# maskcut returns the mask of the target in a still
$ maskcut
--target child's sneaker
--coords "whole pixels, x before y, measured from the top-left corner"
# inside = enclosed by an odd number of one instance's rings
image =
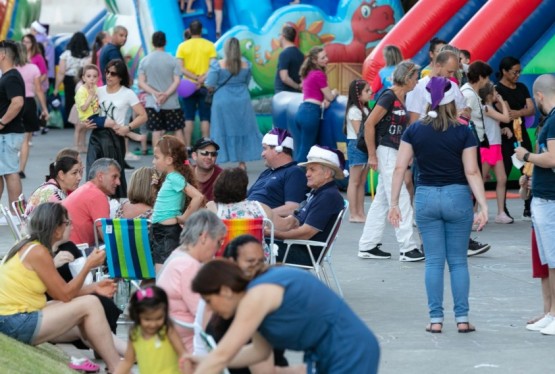
[[[71,369],[82,372],[87,373],[96,373],[100,371],[100,366],[92,362],[86,358],[81,358],[71,357],[71,361],[68,365]]]

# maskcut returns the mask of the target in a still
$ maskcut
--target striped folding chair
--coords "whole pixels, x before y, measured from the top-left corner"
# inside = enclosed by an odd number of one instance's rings
[[[98,233],[96,228],[100,225],[103,233],[109,274],[111,278],[120,278],[130,281],[138,288],[137,280],[154,279],[156,275],[150,247],[149,236],[149,227],[150,221],[146,219],[114,219],[102,218],[96,220],[94,224],[95,242],[97,247],[99,247],[99,242]]]
[[[228,243],[240,235],[249,234],[253,236],[263,243],[265,242],[264,231],[265,227],[270,228],[270,240],[269,249],[265,248],[265,252],[267,256],[267,259],[270,264],[275,264],[275,254],[273,249],[274,237],[274,226],[271,220],[260,217],[258,218],[244,218],[224,219],[222,220],[228,229],[221,248],[216,254],[216,257],[221,257]]]

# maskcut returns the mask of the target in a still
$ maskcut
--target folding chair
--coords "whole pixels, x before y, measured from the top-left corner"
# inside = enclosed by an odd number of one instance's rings
[[[21,231],[20,229],[21,225],[21,221],[20,221],[10,213],[9,209],[0,204],[0,212],[1,216],[5,217],[6,222],[16,242],[20,241],[23,237],[24,236]],[[20,222],[15,222],[18,221]],[[19,225],[20,227],[17,226]]]
[[[343,218],[349,206],[348,201],[344,200],[344,208],[340,211],[328,236],[326,241],[322,242],[309,240],[284,240],[284,243],[287,245],[285,254],[283,260],[283,265],[307,269],[313,271],[319,279],[323,281],[331,288],[331,283],[325,268],[326,263],[328,266],[330,271],[339,295],[343,298],[343,293],[332,264],[332,258],[331,258],[333,247],[336,241]],[[306,249],[313,265],[302,265],[290,263],[287,263],[287,257],[292,245],[299,245],[300,247],[294,250],[301,250]],[[318,257],[314,258],[312,251],[313,247],[322,249]]]
[[[107,258],[108,271],[111,278],[119,278],[130,281],[135,287],[140,288],[136,280],[154,279],[156,275],[150,247],[149,236],[149,227],[150,221],[146,219],[119,219],[99,218],[94,223],[95,245],[99,247],[99,241],[97,229],[98,225],[101,224]]]
[[[221,248],[216,254],[216,257],[221,257],[228,243],[237,237],[244,234],[248,234],[252,235],[263,243],[264,243],[264,231],[265,227],[268,227],[270,231],[270,241],[267,260],[271,264],[275,264],[275,254],[273,249],[274,239],[274,226],[272,221],[266,218],[259,217],[261,218],[244,218],[224,219],[222,220],[227,228],[227,233]]]
[[[23,225],[25,220],[25,218],[24,217],[27,205],[27,202],[24,195],[22,194],[21,194],[16,201],[12,202],[12,209],[15,213],[18,218],[21,225]]]

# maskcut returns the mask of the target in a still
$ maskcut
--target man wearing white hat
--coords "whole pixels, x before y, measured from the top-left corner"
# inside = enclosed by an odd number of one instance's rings
[[[274,128],[263,137],[262,143],[263,149],[262,156],[268,169],[263,172],[249,190],[247,199],[257,201],[265,204],[272,208],[276,214],[284,217],[293,214],[294,210],[298,208],[300,203],[305,199],[307,190],[306,185],[306,177],[304,172],[293,159],[293,140],[291,134],[285,129]]]
[[[301,203],[299,209],[292,215],[285,218],[288,223],[287,230],[275,232],[275,238],[280,239],[295,239],[321,241],[326,240],[339,213],[344,208],[344,201],[333,179],[344,179],[344,156],[340,151],[316,145],[311,147],[307,157],[308,161],[298,165],[306,167],[307,186],[312,189],[305,200]],[[303,245],[300,249],[292,245],[286,262],[304,265],[311,265],[311,260]],[[278,262],[282,260],[285,253],[285,246],[278,242],[280,249],[277,259]],[[314,258],[318,257],[323,248],[316,248],[312,250]]]

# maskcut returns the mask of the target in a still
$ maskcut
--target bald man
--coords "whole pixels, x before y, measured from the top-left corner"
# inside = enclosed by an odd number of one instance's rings
[[[535,231],[541,263],[549,267],[548,281],[551,303],[549,312],[541,319],[533,324],[533,328],[527,327],[528,329],[539,331],[545,335],[555,335],[555,113],[555,75],[545,74],[537,78],[533,86],[533,95],[538,109],[545,117],[544,125],[537,139],[538,147],[538,153],[532,153],[522,147],[515,148],[516,157],[520,160],[530,162],[534,165],[532,180],[532,193],[533,197],[531,205],[533,226]]]

